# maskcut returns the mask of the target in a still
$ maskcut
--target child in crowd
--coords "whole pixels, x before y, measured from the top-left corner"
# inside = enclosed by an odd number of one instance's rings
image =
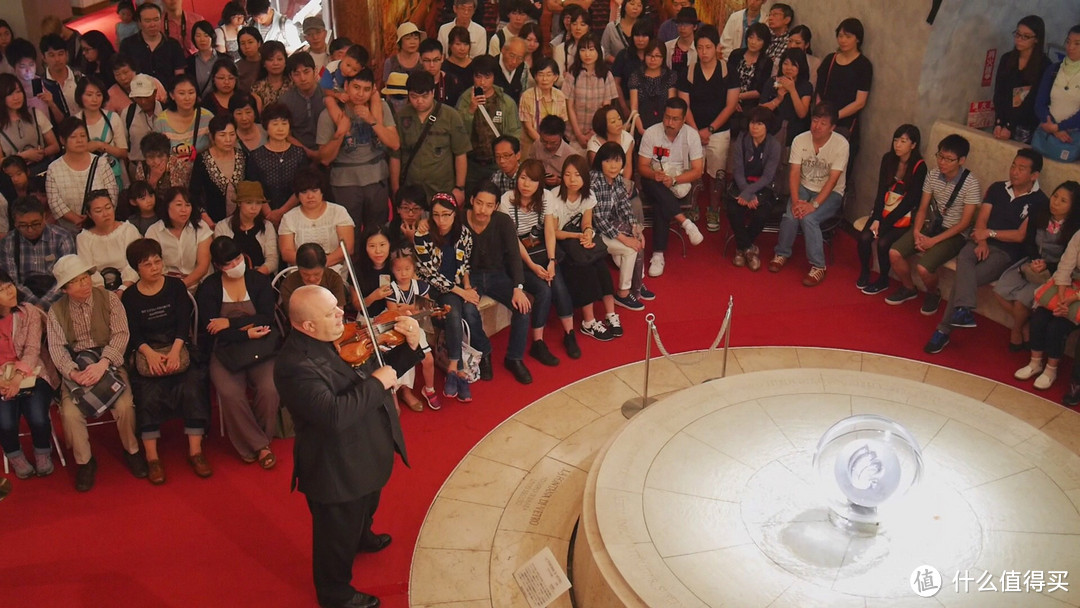
[[[139,33],[138,25],[134,20],[135,11],[134,4],[131,0],[122,0],[117,4],[116,11],[120,21],[115,26],[115,38],[117,47],[125,39],[131,36]]]
[[[126,220],[138,229],[140,235],[145,236],[148,228],[160,219],[156,213],[157,200],[154,190],[146,180],[139,180],[132,183],[122,196],[126,196],[128,205],[120,207],[125,210]]]
[[[418,312],[417,298],[427,298],[431,288],[427,283],[416,278],[416,270],[419,262],[411,249],[398,249],[391,254],[391,269],[394,279],[391,285],[392,295],[386,299],[387,309],[404,314]],[[425,386],[422,390],[422,394],[430,409],[437,410],[441,409],[441,402],[434,387],[434,361],[431,353],[427,351],[422,362],[422,366]],[[410,409],[422,412],[423,404],[417,400],[411,390],[415,379],[415,370],[411,370],[398,381],[398,394]],[[426,332],[422,332],[420,338],[420,346],[424,348],[428,347]]]

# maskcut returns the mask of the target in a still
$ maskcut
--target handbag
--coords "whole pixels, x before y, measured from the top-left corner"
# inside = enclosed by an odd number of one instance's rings
[[[608,252],[605,243],[597,238],[594,230],[592,239],[594,247],[587,248],[576,238],[570,238],[557,241],[557,247],[564,252],[568,264],[579,266],[588,266],[605,257]],[[582,214],[578,213],[567,221],[561,230],[576,232],[582,232]]]
[[[538,223],[529,233],[518,237],[530,258],[534,263],[540,266],[547,266],[550,260],[547,250],[545,237],[542,224]],[[516,205],[512,205],[514,210],[514,215],[515,227],[520,226],[519,209]],[[561,261],[563,257],[559,249],[556,248],[555,262]]]
[[[902,180],[896,180],[886,193],[882,213],[882,219],[887,218],[899,205],[903,200],[905,195],[894,192],[897,185],[903,184]],[[905,228],[910,226],[911,222],[910,212],[908,215],[895,221],[892,225],[897,228]],[[919,165],[923,163],[921,159],[915,164],[914,169],[917,169]]]
[[[36,385],[38,377],[41,371],[41,365],[34,367],[32,374],[25,376],[19,385],[19,395],[26,395],[30,394]],[[0,367],[0,377],[6,381],[11,379],[14,375],[16,371],[14,362],[9,362]]]
[[[97,383],[89,387],[83,386],[68,378],[64,378],[64,383],[70,393],[70,397],[85,417],[90,418],[98,418],[107,410],[111,408],[127,388],[127,384],[122,379],[116,366],[110,365]],[[100,361],[101,356],[97,349],[75,352],[72,358],[80,371],[85,369],[90,365]]]
[[[966,169],[964,169],[944,208],[940,210],[936,207],[936,200],[929,206],[928,210],[932,215],[926,219],[922,232],[926,235],[932,237],[936,236],[942,233],[945,229],[943,225],[944,217],[952,207],[970,172]]]
[[[215,348],[215,353],[218,359],[226,369],[232,372],[239,372],[247,369],[257,364],[271,360],[276,354],[278,344],[280,340],[280,333],[276,328],[272,328],[266,336],[256,339],[246,339],[233,342],[218,342]]]
[[[1070,144],[1063,142],[1055,136],[1040,128],[1035,131],[1031,142],[1032,148],[1048,159],[1060,162],[1074,162],[1080,159],[1080,129],[1068,131],[1073,140]]]
[[[462,319],[463,335],[461,349],[461,358],[458,368],[458,372],[467,382],[472,383],[478,381],[480,377],[480,361],[483,355],[480,351],[471,346],[471,332],[467,323]],[[447,332],[441,331],[434,350],[434,357],[437,364],[444,369],[448,369],[449,357],[446,341]]]
[[[181,346],[179,355],[180,361],[179,369],[170,372],[162,373],[155,373],[152,371],[145,354],[138,350],[135,351],[134,361],[135,367],[140,376],[147,377],[163,377],[181,374],[187,371],[190,366],[190,354],[186,344]],[[172,344],[158,346],[150,345],[152,350],[157,353],[166,356],[171,352]]]

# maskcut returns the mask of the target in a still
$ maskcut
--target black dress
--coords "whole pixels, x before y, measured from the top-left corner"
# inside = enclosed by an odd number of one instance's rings
[[[166,276],[164,284],[156,294],[148,296],[140,292],[137,284],[126,289],[121,299],[126,311],[130,333],[129,346],[129,375],[136,407],[137,424],[141,432],[156,430],[162,422],[178,416],[184,419],[186,428],[209,428],[210,406],[206,389],[207,381],[206,368],[198,363],[198,353],[188,345],[192,359],[190,367],[184,373],[161,377],[146,377],[139,374],[134,363],[135,352],[145,343],[154,346],[171,345],[177,337],[189,342],[191,316],[194,309],[183,282],[179,278]]]

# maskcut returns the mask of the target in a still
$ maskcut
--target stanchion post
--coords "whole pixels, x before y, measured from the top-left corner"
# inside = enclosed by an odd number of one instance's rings
[[[649,398],[649,382],[651,359],[651,346],[655,330],[655,314],[651,313],[646,315],[647,328],[645,349],[643,395],[639,397],[632,398],[626,401],[622,406],[621,410],[625,418],[630,419],[650,404],[656,401],[655,398]]]
[[[731,327],[733,308],[733,296],[729,296],[729,302],[723,325],[724,327],[724,339],[721,378],[726,377],[726,372],[729,350]]]

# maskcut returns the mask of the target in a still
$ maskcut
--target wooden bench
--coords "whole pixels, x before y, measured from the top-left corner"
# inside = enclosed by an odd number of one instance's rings
[[[1025,146],[1016,142],[998,140],[986,132],[973,129],[955,122],[939,120],[935,122],[923,147],[924,156],[931,167],[935,166],[933,155],[942,139],[951,134],[958,134],[970,141],[971,147],[965,166],[977,178],[984,192],[994,182],[1008,179],[1008,169],[1018,150]],[[1080,163],[1062,163],[1045,159],[1039,181],[1041,189],[1049,196],[1058,185],[1069,180],[1080,181]],[[979,289],[976,310],[978,314],[1008,327],[1012,326],[1012,318],[996,302],[992,292],[992,284]],[[939,289],[944,299],[950,295],[956,268],[955,258],[943,265],[940,271]],[[865,226],[868,216],[864,216],[852,223],[857,233]],[[920,290],[925,290],[913,266],[913,279]]]

